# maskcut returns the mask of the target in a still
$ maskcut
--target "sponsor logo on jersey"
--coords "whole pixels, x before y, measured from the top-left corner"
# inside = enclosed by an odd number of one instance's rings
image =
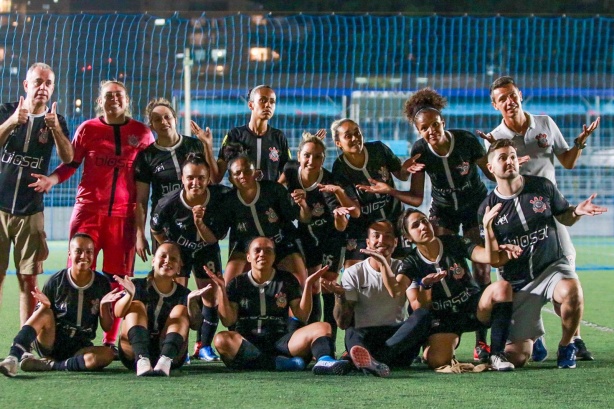
[[[246,232],[247,230],[247,224],[245,222],[241,222],[237,224],[237,230],[242,232]]]
[[[543,134],[538,134],[535,138],[537,141],[538,146],[541,148],[546,148],[549,146],[548,137],[547,135],[542,133]]]
[[[25,168],[42,169],[42,164],[43,158],[39,158],[31,156],[18,154],[11,152],[5,151],[0,159],[1,162],[18,166]]]
[[[128,144],[131,146],[136,148],[137,147],[140,145],[139,140],[139,138],[135,135],[129,135],[127,138]]]
[[[543,200],[542,196],[538,197],[534,197],[534,199],[530,200],[530,202],[533,206],[533,211],[536,213],[542,213],[547,209],[547,205],[546,204]]]
[[[185,224],[181,221],[176,221],[176,225],[179,229],[184,230],[186,229]]]
[[[41,128],[38,133],[38,139],[39,143],[44,144],[48,142],[49,138],[49,132],[48,128]]]
[[[279,219],[275,211],[271,208],[269,208],[269,210],[265,212],[270,223],[276,223]]]
[[[509,223],[507,217],[507,215],[503,215],[499,217],[498,217],[495,222],[495,225],[500,226]]]
[[[95,166],[106,166],[116,168],[132,168],[134,161],[115,156],[99,156],[95,158]]]
[[[286,308],[286,307],[288,303],[286,294],[282,292],[279,293],[275,295],[276,303],[277,307],[280,308]]]
[[[154,170],[154,173],[158,173],[164,171],[165,169],[163,162],[162,164],[157,165]]]
[[[461,279],[465,274],[465,272],[463,268],[456,263],[454,263],[449,269],[452,273],[454,278],[457,280]]]
[[[348,251],[352,251],[356,249],[357,247],[357,243],[356,239],[348,239],[347,243],[346,248]]]
[[[245,309],[248,309],[249,307],[249,299],[247,298],[242,298],[240,302],[241,307]]]
[[[382,166],[378,172],[380,175],[383,182],[388,182],[386,181],[390,180],[390,173],[386,167]]]
[[[458,165],[456,168],[459,171],[460,175],[464,176],[468,174],[469,172],[470,167],[469,163],[465,161]]]
[[[312,215],[316,217],[322,216],[323,215],[325,211],[324,206],[320,203],[318,202],[313,205],[312,211]]]
[[[269,149],[269,159],[274,162],[278,162],[280,158],[279,152],[277,148],[276,147],[272,147],[270,148]]]
[[[100,310],[100,300],[98,299],[94,299],[96,300],[91,300],[91,309],[90,311],[92,315],[98,315],[98,314]]]

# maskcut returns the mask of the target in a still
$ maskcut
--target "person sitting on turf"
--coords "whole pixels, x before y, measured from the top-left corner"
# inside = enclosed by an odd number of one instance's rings
[[[123,286],[125,295],[115,304],[115,315],[124,319],[119,346],[119,358],[128,369],[136,369],[136,376],[170,376],[170,370],[183,366],[187,353],[187,339],[190,323],[187,306],[190,293],[187,288],[174,281],[181,269],[181,258],[179,246],[172,242],[166,242],[159,245],[152,262],[153,269],[146,278],[129,279],[116,276],[115,280]],[[157,362],[152,370],[151,360]]]
[[[317,375],[325,375],[329,374],[342,375],[347,373],[351,366],[348,361],[333,359],[334,341],[331,337],[331,325],[324,322],[316,322],[288,332],[288,319],[290,311],[299,321],[306,322],[311,312],[312,304],[312,284],[316,281],[328,270],[325,266],[307,278],[303,294],[298,280],[289,272],[273,269],[275,258],[275,242],[266,237],[256,237],[248,245],[247,259],[252,269],[236,277],[225,287],[224,280],[207,270],[208,275],[214,280],[217,294],[219,313],[222,323],[227,327],[234,326],[234,330],[219,332],[214,339],[214,345],[228,368],[235,369],[259,369],[285,371],[294,371],[303,370],[313,355],[317,359],[312,371]]]
[[[434,369],[451,363],[462,333],[491,327],[491,351],[488,359],[492,370],[501,371],[509,371],[514,369],[514,365],[507,360],[504,351],[511,323],[512,309],[512,286],[506,281],[498,281],[482,288],[478,284],[470,272],[467,260],[499,266],[520,253],[520,247],[513,245],[499,246],[492,231],[492,224],[501,206],[496,204],[492,209],[487,208],[482,222],[484,226],[485,246],[477,245],[469,238],[463,238],[456,234],[436,236],[434,227],[425,214],[414,208],[406,209],[399,221],[405,237],[417,246],[403,261],[401,282],[408,287],[407,296],[413,309],[426,307],[430,309],[433,318],[429,337],[424,352],[424,358],[429,366]]]
[[[366,248],[359,250],[369,258],[346,269],[342,276],[342,285],[328,281],[322,281],[323,287],[336,295],[334,314],[339,328],[345,329],[345,344],[356,367],[376,376],[387,377],[390,373],[389,365],[410,366],[428,336],[430,325],[430,312],[423,307],[413,311],[409,318],[405,319],[406,287],[400,280],[401,261],[390,258],[397,245],[394,225],[386,219],[370,223],[367,231]]]
[[[103,330],[107,330],[113,325],[112,303],[120,297],[119,289],[111,290],[109,280],[102,274],[90,269],[94,256],[94,243],[91,237],[83,233],[76,233],[70,241],[68,255],[73,266],[55,273],[45,285],[42,292],[36,287],[32,293],[38,304],[35,311],[15,337],[8,356],[0,364],[0,373],[9,377],[16,376],[18,364],[23,371],[49,371],[53,370],[84,371],[99,370],[109,365],[114,360],[114,352],[111,348],[103,346],[93,346],[99,321]],[[37,359],[30,353],[33,346],[43,359]]]

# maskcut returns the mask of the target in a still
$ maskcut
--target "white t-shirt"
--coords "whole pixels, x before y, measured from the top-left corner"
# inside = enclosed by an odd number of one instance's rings
[[[354,309],[355,328],[360,328],[378,326],[394,325],[403,322],[407,315],[405,295],[396,298],[392,298],[385,287],[380,272],[371,267],[368,259],[347,268],[342,274],[342,285],[346,292],[346,300],[357,302]],[[391,270],[395,275],[399,273],[402,265],[401,260],[391,259]]]

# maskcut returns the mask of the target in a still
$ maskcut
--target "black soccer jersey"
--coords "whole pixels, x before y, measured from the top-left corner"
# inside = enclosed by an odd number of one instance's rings
[[[225,160],[224,155],[224,150],[227,145],[231,143],[238,143],[242,145],[245,153],[254,164],[255,168],[261,170],[263,174],[263,180],[277,181],[286,163],[291,159],[291,155],[287,139],[281,130],[268,126],[267,131],[264,136],[258,136],[249,129],[248,125],[244,125],[230,130],[223,140],[218,156],[219,159]]]
[[[478,203],[486,196],[488,190],[480,178],[476,161],[486,155],[484,148],[472,133],[462,130],[449,130],[448,132],[452,135],[449,153],[443,157],[436,153],[426,140],[421,138],[412,147],[411,156],[422,154],[416,162],[425,164],[424,172],[431,178],[433,204],[444,207],[451,207],[456,210],[462,208],[465,204]]]
[[[42,291],[49,299],[56,323],[56,328],[69,337],[79,341],[89,341],[95,339],[100,315],[100,301],[112,289],[109,281],[102,273],[93,272],[91,280],[85,287],[77,287],[70,275],[70,269],[68,268],[55,273],[46,283]]]
[[[133,300],[142,302],[145,306],[147,311],[148,323],[147,329],[154,334],[158,333],[163,330],[173,308],[178,305],[182,305],[187,306],[187,300],[190,290],[182,285],[174,283],[173,288],[170,293],[165,294],[160,292],[156,286],[153,279],[144,278],[132,279],[135,286],[135,294]]]
[[[296,227],[291,223],[299,217],[299,208],[292,200],[287,190],[279,183],[265,180],[258,183],[258,191],[253,201],[248,204],[242,199],[238,190],[234,189],[224,195],[220,211],[222,223],[210,227],[218,238],[222,238],[230,228],[229,242],[246,242],[255,237],[262,236],[268,237],[278,244],[285,240],[296,237]]]
[[[182,258],[185,264],[198,257],[198,253],[202,251],[206,246],[217,245],[217,243],[213,244],[208,244],[202,240],[194,223],[192,207],[187,204],[184,199],[184,191],[183,189],[166,194],[159,202],[152,215],[150,226],[153,232],[159,234],[164,232],[169,239],[177,243],[182,248]],[[228,187],[220,185],[211,185],[207,187],[207,198],[205,203],[202,205],[206,207],[205,214],[204,223],[209,226],[216,226],[216,219],[220,214],[220,208],[224,194],[232,190]]]
[[[364,143],[364,149],[366,157],[364,166],[360,168],[353,167],[342,154],[337,158],[333,165],[332,173],[336,184],[342,186],[352,197],[356,197],[361,206],[361,216],[357,218],[351,218],[346,231],[349,238],[366,238],[366,231],[369,224],[378,220],[390,220],[396,227],[396,222],[402,211],[402,206],[399,200],[389,195],[381,195],[361,191],[355,188],[356,184],[369,185],[369,178],[385,182],[394,189],[394,183],[392,172],[400,171],[402,163],[399,158],[393,153],[389,147],[379,141]]]
[[[519,258],[510,260],[504,267],[500,267],[499,271],[503,278],[511,283],[514,289],[520,288],[538,276],[551,264],[564,256],[557,234],[557,228],[554,217],[563,213],[568,210],[569,204],[552,182],[546,178],[524,175],[524,184],[520,192],[510,197],[501,196],[496,189],[488,195],[480,207],[478,213],[478,220],[482,220],[486,206],[492,207],[498,203],[503,204],[493,224],[493,229],[498,243],[503,244],[511,243],[520,246],[523,251]]]
[[[152,202],[151,210],[152,214],[158,202],[164,195],[182,188],[181,175],[183,165],[188,154],[193,153],[203,153],[204,149],[202,142],[196,138],[184,136],[180,136],[180,141],[172,147],[164,147],[159,145],[155,142],[139,153],[135,161],[135,177],[137,181],[149,184],[152,190],[151,198]]]
[[[287,322],[289,315],[290,303],[294,300],[301,298],[301,289],[298,280],[291,274],[285,271],[276,270],[272,278],[263,284],[259,284],[254,281],[250,271],[234,278],[227,286],[228,301],[238,304],[238,319],[236,325],[236,331],[242,335],[270,337],[274,339],[288,333]]]
[[[311,210],[311,219],[310,223],[299,223],[299,234],[303,237],[309,237],[317,243],[321,240],[325,239],[328,235],[340,233],[334,228],[334,221],[333,210],[340,206],[335,194],[319,192],[317,184],[334,184],[332,174],[327,170],[322,168],[316,182],[311,186],[303,186],[300,176],[301,169],[297,161],[291,161],[284,167],[284,174],[286,179],[288,191],[292,192],[297,189],[305,190],[306,194],[306,200]]]
[[[480,288],[471,275],[467,262],[476,245],[468,239],[455,235],[446,235],[438,238],[440,245],[440,253],[434,262],[424,258],[417,248],[413,248],[410,253],[403,261],[402,273],[412,280],[412,287],[417,288],[420,282],[426,275],[443,271],[447,272],[447,276],[442,280],[434,285],[431,291],[432,303],[432,309],[435,313],[442,312],[458,312],[461,305],[469,300],[470,296],[479,292]]]
[[[38,115],[30,115],[26,124],[20,125],[11,132],[4,145],[0,147],[0,210],[14,215],[25,216],[34,214],[43,211],[43,194],[27,186],[37,180],[30,174],[35,173],[47,175],[53,148],[55,144],[53,136],[46,126],[44,120],[46,112]],[[18,103],[0,104],[0,124],[5,122],[16,110]],[[69,140],[69,133],[66,122],[63,116],[57,115],[63,135]]]

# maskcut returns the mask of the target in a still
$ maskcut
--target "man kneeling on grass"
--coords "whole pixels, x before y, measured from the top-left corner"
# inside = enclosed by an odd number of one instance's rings
[[[334,359],[334,341],[331,337],[331,326],[324,322],[312,323],[294,331],[288,331],[288,324],[289,311],[302,322],[306,322],[311,312],[312,304],[311,286],[327,271],[326,266],[307,278],[303,294],[298,280],[288,272],[274,269],[275,253],[274,241],[265,237],[256,237],[248,246],[247,260],[251,265],[251,270],[233,279],[226,288],[222,279],[206,269],[209,276],[214,280],[218,299],[218,312],[222,322],[227,327],[235,326],[233,331],[224,331],[217,334],[214,339],[214,344],[226,366],[232,369],[258,369],[284,371],[299,371],[304,369],[313,356],[317,359],[312,371],[317,375],[342,375],[347,373],[350,368],[349,361],[339,361]]]
[[[38,301],[37,308],[15,337],[8,356],[0,364],[0,373],[13,378],[17,373],[18,364],[23,371],[49,371],[53,370],[84,371],[99,370],[109,365],[114,360],[114,353],[111,348],[103,346],[93,346],[92,341],[95,337],[99,319],[103,330],[109,331],[113,323],[112,305],[121,295],[118,289],[112,291],[108,279],[103,275],[90,269],[94,255],[94,243],[91,237],[82,233],[76,233],[70,242],[68,254],[73,266],[60,271],[53,275],[45,285],[42,292],[37,288],[31,293]],[[30,353],[35,347],[42,359],[37,359]]]

